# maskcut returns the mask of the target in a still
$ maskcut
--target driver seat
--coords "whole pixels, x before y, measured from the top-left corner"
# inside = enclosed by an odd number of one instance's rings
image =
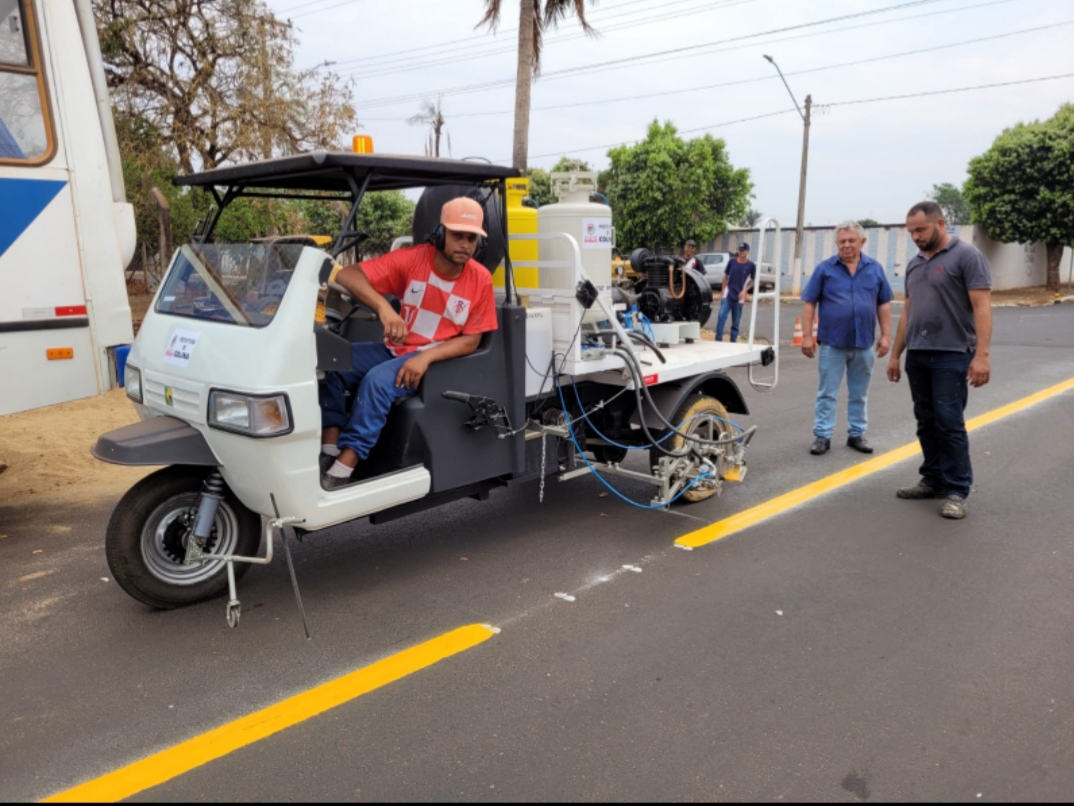
[[[525,465],[523,432],[501,439],[496,430],[488,426],[473,431],[466,426],[473,414],[467,405],[444,399],[443,392],[452,391],[491,398],[506,408],[512,428],[519,429],[525,424],[525,339],[526,309],[518,306],[501,306],[497,309],[498,329],[484,334],[477,349],[469,355],[431,364],[416,393],[395,403],[377,443],[365,461],[358,464],[354,480],[363,480],[419,465],[428,468],[432,479],[430,493],[439,493],[489,479],[523,472]]]

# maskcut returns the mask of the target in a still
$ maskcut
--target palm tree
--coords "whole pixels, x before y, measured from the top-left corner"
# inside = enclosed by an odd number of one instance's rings
[[[527,166],[528,142],[532,79],[539,74],[542,39],[546,28],[558,26],[559,21],[572,12],[576,15],[584,31],[591,35],[596,32],[585,19],[585,0],[520,0],[520,20],[518,36],[518,61],[516,85],[516,99],[513,156],[513,166],[524,171]],[[484,0],[487,11],[479,24],[494,29],[499,24],[502,0]]]
[[[747,211],[741,223],[745,226],[751,228],[757,225],[763,216],[762,212],[751,207]]]
[[[440,145],[442,133],[446,138],[449,154],[451,149],[450,136],[446,131],[446,121],[444,117],[441,96],[435,103],[430,100],[423,101],[419,112],[408,119],[410,125],[429,126],[429,138],[425,148],[426,156],[440,157]]]

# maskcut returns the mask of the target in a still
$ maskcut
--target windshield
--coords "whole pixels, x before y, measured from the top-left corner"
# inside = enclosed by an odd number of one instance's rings
[[[160,313],[260,328],[271,322],[288,287],[304,246],[299,244],[219,244],[197,245],[187,244],[181,248],[158,299],[156,311]]]

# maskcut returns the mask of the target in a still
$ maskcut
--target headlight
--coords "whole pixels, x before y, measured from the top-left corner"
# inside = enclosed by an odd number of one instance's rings
[[[141,376],[140,370],[128,363],[124,371],[125,375],[124,379],[125,383],[126,394],[134,403],[143,404],[143,396]]]
[[[214,390],[210,393],[208,413],[208,425],[212,427],[256,437],[269,437],[290,433],[292,429],[288,399],[286,395],[255,396],[232,392]]]

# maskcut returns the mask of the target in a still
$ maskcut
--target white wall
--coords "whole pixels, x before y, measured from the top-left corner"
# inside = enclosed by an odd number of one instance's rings
[[[980,249],[991,265],[994,291],[1045,285],[1047,268],[1046,247],[1042,244],[1029,245],[997,243],[988,238],[984,231],[974,226],[957,226],[949,228],[954,234]],[[906,265],[919,251],[902,224],[892,224],[867,229],[865,252],[883,265],[895,294],[903,294]],[[817,264],[837,253],[834,227],[804,229],[803,237],[803,284]],[[759,230],[732,230],[711,241],[703,251],[734,252],[739,242],[745,241],[751,244],[751,256],[757,257],[759,244]],[[782,275],[781,286],[789,292],[793,261],[794,229],[784,229],[781,234],[782,252],[779,269]],[[1071,248],[1065,249],[1060,268],[1061,281],[1065,283],[1070,275]],[[774,232],[766,235],[765,254],[769,257],[774,254]]]

